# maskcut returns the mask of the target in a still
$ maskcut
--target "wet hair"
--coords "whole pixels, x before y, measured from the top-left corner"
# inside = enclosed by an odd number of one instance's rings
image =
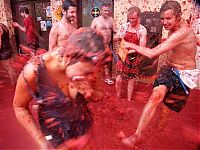
[[[101,8],[104,7],[111,7],[111,4],[109,3],[102,3]]]
[[[29,9],[25,6],[20,6],[19,11],[21,13],[29,14]]]
[[[65,0],[62,5],[62,9],[66,11],[70,8],[68,7],[76,7],[76,5],[70,0]]]
[[[105,56],[101,56],[102,53],[106,51],[105,48],[104,44],[103,35],[98,31],[89,27],[82,27],[72,33],[69,38],[68,38],[66,47],[64,48],[62,52],[63,56],[67,56],[71,58],[71,63],[69,64],[72,64],[78,61],[81,61],[82,58],[87,58],[89,61],[89,59],[93,61],[93,59],[103,60],[103,58],[101,58]]]
[[[171,9],[172,11],[173,9],[173,13],[176,17],[180,17],[181,15],[181,5],[176,1],[167,1],[163,4],[162,5],[160,9],[160,13],[164,13],[166,11]]]
[[[140,8],[135,6],[136,7],[133,7],[129,8],[127,12],[127,16],[128,16],[133,13],[136,12],[139,17],[141,15],[141,11]]]

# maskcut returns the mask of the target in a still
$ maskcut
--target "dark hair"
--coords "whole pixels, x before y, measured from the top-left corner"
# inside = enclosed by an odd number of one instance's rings
[[[68,10],[70,6],[72,7],[76,7],[76,5],[70,0],[65,0],[62,5],[62,7],[66,12]]]
[[[19,8],[19,12],[22,13],[29,14],[29,10],[26,6],[22,6]]]
[[[141,11],[140,8],[135,6],[136,7],[133,7],[129,8],[127,12],[127,16],[128,16],[133,13],[136,12],[139,17],[141,15]]]
[[[167,1],[163,4],[162,5],[160,9],[160,13],[162,13],[166,11],[171,9],[172,11],[173,9],[173,14],[178,17],[182,16],[181,15],[181,5],[176,1]]]
[[[195,4],[199,6],[200,8],[200,1],[198,0],[194,0]]]
[[[111,7],[111,4],[109,3],[102,3],[101,8],[104,7]]]
[[[89,27],[82,27],[72,33],[69,38],[68,38],[66,47],[62,50],[62,55],[69,56],[71,59],[71,63],[74,63],[81,60],[81,58],[86,58],[87,55],[87,58],[93,59],[94,55],[98,60],[103,60],[104,56],[105,58],[106,56],[106,52],[104,44],[103,35],[98,31]],[[105,52],[105,55],[101,56],[97,54],[102,54],[102,52]]]

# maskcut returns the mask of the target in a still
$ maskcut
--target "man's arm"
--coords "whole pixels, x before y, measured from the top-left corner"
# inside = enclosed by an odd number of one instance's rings
[[[51,29],[49,35],[49,51],[51,51],[57,46],[58,36],[58,32],[59,24],[58,23],[54,25]]]
[[[19,29],[24,32],[26,32],[26,28],[20,25],[16,22],[13,22],[13,27],[15,27]]]
[[[96,26],[97,22],[96,24],[97,19],[95,18],[94,18],[91,24],[91,28],[97,29],[96,28],[97,24]]]
[[[125,42],[125,48],[127,48],[132,49],[145,56],[149,58],[153,58],[159,56],[161,54],[171,50],[181,43],[185,37],[190,33],[188,32],[192,32],[186,27],[184,27],[175,32],[170,35],[165,41],[154,48],[152,49],[146,47],[142,47],[132,43]]]
[[[126,33],[126,27],[123,25],[121,25],[119,29],[115,35],[113,39],[116,43],[117,42],[119,41],[123,38],[125,31]]]
[[[112,29],[114,33],[117,33],[117,28],[114,20],[111,16],[112,20]]]

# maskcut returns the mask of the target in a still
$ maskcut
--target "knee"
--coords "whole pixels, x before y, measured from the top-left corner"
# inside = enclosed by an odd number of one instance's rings
[[[157,89],[154,89],[151,96],[150,100],[154,105],[158,105],[162,100],[163,99],[163,95],[161,91]]]
[[[116,78],[116,82],[121,82],[122,80],[122,79],[121,75],[117,75]]]

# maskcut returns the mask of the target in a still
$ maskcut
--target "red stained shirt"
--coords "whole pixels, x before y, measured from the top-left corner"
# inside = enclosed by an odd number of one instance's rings
[[[37,37],[35,33],[36,32],[35,25],[31,16],[29,16],[27,17],[23,20],[25,28],[26,28],[26,40],[28,44],[33,44],[37,43]]]

